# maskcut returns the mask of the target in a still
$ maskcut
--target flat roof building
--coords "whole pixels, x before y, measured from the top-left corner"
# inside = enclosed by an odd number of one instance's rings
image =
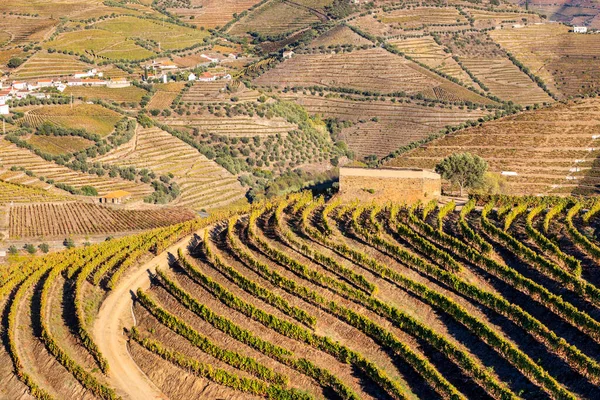
[[[421,169],[397,169],[393,168],[377,169],[346,167],[340,167],[339,190],[342,201],[349,202],[357,200],[363,202],[369,202],[373,201],[383,203],[391,202],[408,204],[420,201],[424,202],[441,197],[441,176],[433,171]]]

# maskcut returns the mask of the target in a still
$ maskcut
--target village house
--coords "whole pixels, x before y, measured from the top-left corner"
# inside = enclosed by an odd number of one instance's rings
[[[98,72],[97,69],[91,69],[85,72],[80,72],[73,74],[73,78],[80,79],[87,78],[91,78],[95,76],[103,77],[103,73],[102,72]]]
[[[574,26],[573,28],[573,32],[576,33],[587,33],[587,27],[581,26]]]
[[[38,79],[37,85],[39,88],[43,88],[52,87],[54,82],[53,79],[40,79],[39,81]]]
[[[125,201],[131,198],[131,193],[123,190],[118,190],[105,194],[107,195],[99,196],[99,203],[104,204],[121,204]]]
[[[194,73],[190,73],[188,76],[187,80],[189,81],[193,81],[197,80],[197,77]]]
[[[205,82],[215,81],[217,78],[217,76],[209,72],[203,72],[205,73],[200,74],[197,79],[198,81]]]
[[[282,55],[284,59],[288,59],[292,57],[294,54],[294,52],[290,50],[291,51],[284,51]]]
[[[70,87],[77,86],[82,86],[84,85],[83,80],[78,78],[75,79],[71,78],[73,79],[69,79],[66,81],[66,85]]]
[[[27,87],[27,83],[23,81],[14,81],[12,84],[12,88],[16,90],[25,90]]]
[[[125,78],[114,78],[107,82],[107,87],[112,88],[123,88],[128,87],[131,85],[129,81]]]
[[[0,104],[0,115],[8,115],[10,113],[10,109],[8,105],[4,104]]]
[[[10,100],[12,96],[11,95],[11,90],[9,89],[3,89],[5,90],[0,90],[0,104],[3,104]]]
[[[70,87],[77,86],[105,86],[107,85],[107,81],[98,79],[68,79],[67,82],[67,86],[72,86]]]
[[[18,99],[23,99],[30,95],[31,93],[30,91],[26,90],[20,90],[16,92],[15,97]]]

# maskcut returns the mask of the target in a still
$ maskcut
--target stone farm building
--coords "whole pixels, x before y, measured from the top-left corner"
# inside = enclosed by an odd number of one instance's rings
[[[131,193],[123,190],[118,190],[108,193],[105,195],[99,197],[99,202],[103,204],[119,204],[131,198]]]
[[[424,202],[441,197],[441,176],[433,171],[418,169],[375,169],[340,167],[339,189],[341,200],[345,202],[349,202],[357,200],[361,202],[369,202],[374,201],[380,203],[392,202],[409,204],[420,200]]]

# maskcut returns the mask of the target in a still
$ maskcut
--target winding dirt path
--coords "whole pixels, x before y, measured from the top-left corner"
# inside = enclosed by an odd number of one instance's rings
[[[93,326],[93,336],[100,350],[108,361],[110,367],[108,376],[113,387],[126,399],[137,400],[168,399],[157,386],[153,384],[132,358],[128,351],[126,337],[123,332],[123,328],[131,328],[135,323],[132,308],[132,294],[139,288],[146,289],[150,287],[149,272],[155,272],[157,266],[163,268],[168,267],[168,253],[176,255],[179,248],[185,248],[193,236],[189,235],[160,254],[129,273],[106,298],[101,307]]]

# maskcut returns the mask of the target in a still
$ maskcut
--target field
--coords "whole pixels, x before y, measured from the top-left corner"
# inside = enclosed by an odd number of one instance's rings
[[[38,52],[30,58],[10,76],[16,79],[26,79],[45,78],[62,77],[87,70],[90,66],[70,56],[61,54],[50,54],[43,52]]]
[[[568,27],[557,24],[544,24],[515,29],[506,29],[493,31],[489,34],[504,48],[515,55],[517,59],[539,76],[551,88],[564,97],[581,94],[596,92],[600,86],[600,75],[597,68],[597,58],[600,54],[600,45],[593,35],[579,35],[568,32]]]
[[[556,105],[536,111],[521,114],[486,123],[479,127],[471,128],[449,135],[391,160],[387,165],[433,168],[439,160],[453,153],[466,151],[483,157],[489,164],[491,170],[498,173],[505,171],[515,172],[519,175],[506,177],[512,193],[521,194],[565,193],[596,193],[599,180],[597,157],[599,156],[597,132],[600,125],[600,101],[593,99],[562,105]]]
[[[209,33],[168,23],[160,23],[156,21],[127,16],[117,17],[99,22],[93,25],[93,29],[87,29],[83,31],[68,32],[60,35],[57,39],[45,43],[46,48],[71,51],[80,54],[86,54],[112,60],[135,60],[144,59],[155,55],[155,51],[174,50],[186,48],[201,42]],[[137,44],[133,38],[138,38],[152,43],[150,50]]]
[[[103,206],[89,203],[65,203],[61,204],[47,203],[40,204],[17,205],[10,208],[10,238],[40,238],[64,237],[84,235],[99,235],[153,229],[187,221],[194,218],[196,214],[186,209],[170,208],[158,208],[150,210],[129,210]]]
[[[41,125],[45,122],[49,122],[65,128],[76,129],[83,129],[91,133],[97,134],[101,136],[106,136],[113,132],[117,122],[123,118],[120,114],[98,105],[90,104],[76,104],[71,109],[71,105],[59,105],[35,107],[26,109],[24,119],[31,127],[35,128]]]
[[[489,89],[491,93],[505,101],[512,101],[517,104],[527,105],[548,103],[552,102],[552,98],[508,59],[461,58],[461,62]]]
[[[388,42],[407,55],[430,67],[455,78],[467,86],[472,86],[479,89],[469,76],[452,57],[452,54],[445,52],[443,47],[437,44],[431,36],[425,36],[421,38],[411,38],[391,40]]]
[[[410,61],[379,48],[355,51],[348,53],[326,54],[306,54],[298,55],[279,64],[254,80],[256,84],[265,86],[296,87],[320,86],[340,88],[340,87],[384,93],[404,92],[410,94],[422,93],[426,97],[454,101],[462,101],[469,100],[475,102],[488,103],[490,101],[458,85],[444,79],[430,72]],[[433,91],[437,88],[437,94]]]
[[[18,0],[14,1],[0,3],[0,12],[9,14],[11,12],[22,13],[39,14],[45,18],[57,17],[56,12],[58,9],[65,16],[79,12],[81,12],[94,6],[102,5],[103,2],[99,0],[54,0],[50,2],[46,0]]]
[[[224,118],[210,115],[198,116],[173,117],[165,118],[164,122],[173,127],[178,127],[197,128],[201,133],[228,136],[233,138],[263,136],[274,136],[276,135],[285,136],[289,131],[298,129],[297,125],[292,124],[280,117],[275,117],[270,119],[264,118],[240,116]]]
[[[344,25],[338,25],[318,37],[309,43],[308,47],[313,48],[335,46],[347,44],[357,46],[373,44],[368,40],[357,34],[348,27]]]
[[[26,44],[30,42],[38,42],[42,40],[53,27],[57,24],[56,20],[40,18],[34,18],[21,16],[9,15],[4,14],[0,22],[0,30],[8,33],[12,36],[9,45],[14,46],[18,46]],[[4,8],[0,4],[0,12]]]
[[[375,101],[356,101],[332,97],[326,98],[315,96],[304,96],[297,100],[310,113],[353,123],[350,127],[342,129],[341,137],[355,153],[358,159],[371,155],[382,157],[405,145],[422,139],[440,130],[449,125],[458,125],[467,120],[476,120],[487,113],[480,110],[461,110],[457,108],[449,109],[432,108],[416,104],[398,103]]]
[[[150,194],[153,189],[148,185],[127,181],[117,178],[101,177],[72,170],[54,163],[46,161],[27,150],[2,139],[0,143],[0,180],[46,189],[52,188],[50,183],[41,182],[39,178],[69,185],[76,188],[80,188],[84,186],[91,186],[97,189],[98,193],[102,195],[117,190],[129,191],[134,199],[141,199]],[[25,171],[18,170],[10,171],[12,167],[25,169]],[[28,175],[27,171],[31,172],[33,176]]]
[[[139,103],[144,95],[146,94],[146,91],[140,88],[133,86],[122,88],[92,87],[87,87],[76,86],[72,87],[68,87],[63,93],[66,95],[73,95],[74,97],[88,99],[98,99],[115,102]]]
[[[429,207],[415,210],[397,206],[345,205],[300,195],[265,206],[225,212],[208,220],[200,220],[21,263],[18,268],[3,272],[0,282],[7,346],[0,348],[0,377],[11,384],[0,389],[4,397],[15,398],[32,387],[56,398],[95,397],[101,393],[128,398],[167,398],[298,399],[339,398],[360,399],[469,398],[544,398],[593,399],[598,397],[598,299],[594,260],[598,242],[583,235],[598,225],[595,216],[588,221],[580,203],[566,202],[552,204],[520,202],[512,213],[491,202],[478,212],[470,202],[460,211]],[[60,311],[63,306],[73,311],[67,314]]]
[[[385,24],[394,25],[398,28],[405,29],[417,29],[432,25],[437,26],[460,24],[465,26],[469,24],[464,16],[460,14],[456,8],[419,7],[405,10],[397,10],[385,13],[378,14],[378,20]]]
[[[1,181],[0,182],[0,204],[21,203],[31,203],[54,202],[63,201],[73,199],[67,194],[62,194],[55,191],[46,190],[39,188]]]
[[[81,137],[71,136],[62,137],[60,136],[50,136],[32,135],[25,141],[30,144],[35,148],[47,153],[54,155],[60,155],[78,152],[94,145],[94,142]]]
[[[504,12],[501,10],[492,11],[473,9],[467,9],[466,11],[475,21],[474,26],[477,28],[488,28],[494,26],[511,26],[515,24],[532,23],[537,23],[542,21],[541,17],[535,14],[530,14],[519,12]]]
[[[206,158],[194,148],[174,137],[168,133],[157,128],[141,129],[137,128],[136,135],[130,142],[96,159],[96,161],[123,166],[132,166],[139,169],[147,168],[158,174],[166,174],[171,173],[181,189],[181,195],[174,204],[191,208],[198,210],[225,205],[243,198],[244,193],[237,179],[213,161]]]
[[[228,101],[235,97],[239,102],[256,101],[261,94],[256,90],[248,89],[243,83],[234,91],[227,90],[228,81],[222,80],[217,80],[210,82],[195,82],[191,88],[183,94],[182,101],[190,104],[201,103],[206,103]]]
[[[250,13],[232,26],[227,32],[233,35],[245,35],[251,32],[256,32],[263,35],[275,35],[287,33],[299,30],[320,21],[319,15],[303,7],[299,7],[293,4],[293,2],[275,1],[277,2],[269,2]]]
[[[176,83],[158,84],[153,85],[157,92],[153,96],[147,107],[149,109],[162,109],[169,108],[174,100],[185,86],[185,83],[181,82]]]
[[[218,26],[222,27],[232,19],[234,14],[238,14],[248,9],[259,2],[259,0],[224,0],[219,1],[215,0],[191,0],[188,8],[170,8],[169,12],[173,13],[182,17],[189,22],[199,27],[204,27],[208,29],[217,27]]]
[[[121,37],[130,37],[134,36],[142,39],[149,40],[160,43],[160,50],[174,50],[186,48],[201,42],[204,38],[208,36],[208,32],[166,23],[145,19],[125,16],[107,20],[94,24],[95,28],[112,33]]]

